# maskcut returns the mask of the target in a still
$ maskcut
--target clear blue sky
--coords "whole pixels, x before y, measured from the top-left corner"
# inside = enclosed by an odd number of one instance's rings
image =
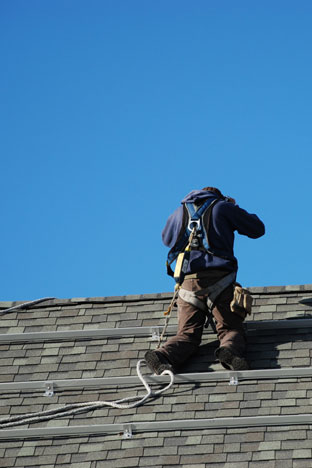
[[[312,80],[312,2],[279,0],[255,2],[239,0],[187,0],[1,0],[0,5],[0,37],[1,59],[0,92],[1,216],[1,300],[29,300],[47,296],[63,298],[166,292],[173,290],[174,283],[165,273],[166,248],[161,244],[161,232],[167,218],[190,190],[212,185],[235,198],[240,206],[259,215],[266,225],[267,235],[256,241],[237,235],[235,252],[240,264],[238,280],[246,286],[282,285],[311,283],[311,256]]]

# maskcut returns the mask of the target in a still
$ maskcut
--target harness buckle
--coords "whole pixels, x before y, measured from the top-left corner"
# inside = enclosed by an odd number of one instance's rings
[[[195,249],[197,249],[199,247],[200,243],[199,244],[199,239],[195,237],[196,238],[193,238],[190,244],[191,247]]]
[[[200,219],[197,220],[191,219],[188,224],[188,229],[191,231],[195,230],[194,229],[198,230],[200,227]]]

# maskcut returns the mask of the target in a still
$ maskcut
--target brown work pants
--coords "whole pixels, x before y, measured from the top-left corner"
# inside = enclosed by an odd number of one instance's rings
[[[171,362],[174,367],[180,365],[194,353],[200,345],[203,331],[207,316],[204,312],[193,305],[186,302],[179,297],[177,302],[178,304],[178,328],[176,336],[171,338],[158,350]],[[217,336],[222,347],[230,347],[233,352],[240,356],[245,352],[246,340],[243,325],[243,319],[238,315],[232,312],[230,308],[230,303],[233,297],[233,286],[229,285],[219,296],[216,300],[212,313],[216,322]],[[189,279],[185,279],[182,285],[183,288],[190,291],[199,291],[213,284],[224,276],[228,274],[223,271],[217,270],[211,270],[208,277]],[[205,296],[199,296],[200,299],[205,298]]]

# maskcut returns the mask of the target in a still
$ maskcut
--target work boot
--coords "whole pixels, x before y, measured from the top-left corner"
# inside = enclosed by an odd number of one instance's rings
[[[171,372],[175,372],[174,371],[173,367],[165,357],[160,353],[155,352],[157,351],[147,351],[144,357],[145,360],[148,366],[151,371],[158,375],[162,374],[162,372],[166,370],[170,370]]]
[[[216,350],[215,354],[223,366],[224,368],[232,370],[248,370],[249,368],[248,364],[245,358],[242,357],[237,355],[228,347],[220,347]]]

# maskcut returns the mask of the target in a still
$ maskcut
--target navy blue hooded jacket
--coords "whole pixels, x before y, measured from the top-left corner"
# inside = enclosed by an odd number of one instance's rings
[[[265,228],[263,223],[256,214],[251,214],[231,202],[222,199],[212,208],[212,212],[208,234],[210,249],[222,250],[230,259],[226,259],[201,251],[192,250],[187,273],[193,273],[213,268],[233,271],[237,270],[237,261],[234,255],[234,231],[252,238],[258,238],[265,234]],[[193,190],[182,200],[181,204],[168,219],[165,227],[162,233],[162,238],[165,245],[171,248],[175,245],[182,227],[183,221],[183,204],[187,202],[194,203],[200,205],[209,198],[215,199],[219,198],[216,193],[205,190]]]

